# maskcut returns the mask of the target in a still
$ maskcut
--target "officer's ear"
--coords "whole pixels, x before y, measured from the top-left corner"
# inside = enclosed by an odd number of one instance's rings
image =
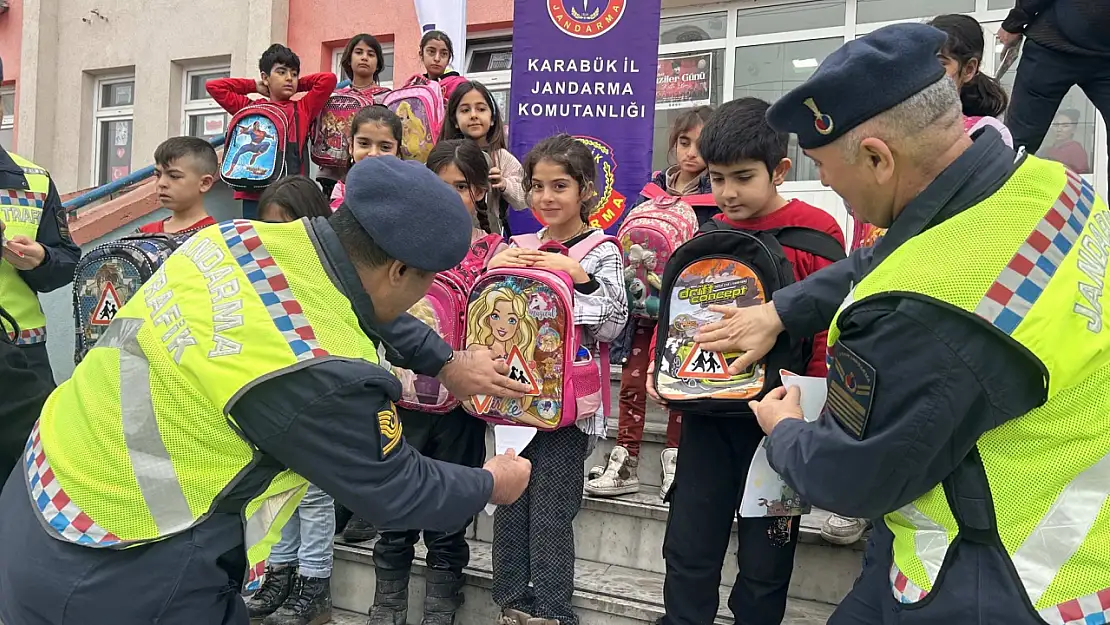
[[[894,177],[895,163],[894,155],[886,142],[881,139],[869,136],[861,141],[857,161],[862,163],[871,174],[877,184],[884,185]]]
[[[393,288],[400,288],[407,274],[412,269],[400,261],[396,260],[390,260],[388,264],[386,273],[389,285]]]

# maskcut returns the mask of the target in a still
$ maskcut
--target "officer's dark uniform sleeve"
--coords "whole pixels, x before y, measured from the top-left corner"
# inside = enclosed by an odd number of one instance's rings
[[[378,527],[451,531],[461,528],[488,503],[493,487],[493,477],[488,471],[427,459],[405,443],[392,401],[400,396],[400,383],[384,369],[363,361],[336,361],[323,362],[264,382],[245,393],[230,410],[246,437],[262,450],[302,476]]]
[[[808,276],[803,280],[773,292],[772,299],[776,310],[787,332],[795,336],[813,336],[827,329],[833,317],[854,283],[859,281],[870,264],[873,251],[871,247],[856,249],[851,255]]]
[[[378,331],[389,347],[387,355],[391,363],[421,374],[433,377],[437,375],[452,355],[453,350],[432,328],[410,314],[404,313],[390,324],[378,327]]]
[[[36,268],[20,272],[21,277],[32,290],[42,293],[48,292],[70,283],[73,279],[75,267],[81,256],[81,250],[71,239],[64,209],[53,181],[51,179],[48,195],[44,204],[36,239],[45,249],[46,254],[43,262]]]
[[[845,322],[829,376],[830,399],[816,423],[790,419],[779,423],[767,439],[769,463],[806,500],[820,508],[851,517],[876,518],[918,498],[953,473],[983,433],[1038,406],[1045,398],[1041,370],[998,335],[961,315],[918,300],[889,298],[861,305]],[[834,386],[845,383],[838,377],[836,362],[844,362],[840,370],[856,372],[851,384],[859,393],[862,383],[867,393],[857,395],[857,405],[847,406]]]

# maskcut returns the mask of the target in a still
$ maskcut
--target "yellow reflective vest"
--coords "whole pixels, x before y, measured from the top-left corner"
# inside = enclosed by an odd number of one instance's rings
[[[5,224],[4,237],[8,239],[21,234],[35,241],[50,186],[50,178],[46,171],[33,163],[9,151],[8,156],[23,169],[28,185],[28,189],[0,189],[0,220]],[[20,333],[13,337],[17,344],[25,345],[44,342],[46,338],[46,319],[36,294],[24,281],[17,270],[11,263],[3,262],[0,266],[0,304],[13,318],[19,327]],[[0,319],[0,327],[11,334],[12,329]]]
[[[257,383],[329,358],[362,359],[378,363],[378,347],[362,331],[348,299],[337,289],[318,255],[305,221],[273,225],[240,220],[207,227],[186,242],[120,310],[109,328],[68,380],[51,393],[29,440],[25,459],[32,503],[40,512],[45,530],[59,539],[95,548],[121,549],[163,539],[194,527],[210,515],[233,485],[254,466],[261,452],[240,434],[228,407]],[[257,585],[268,554],[307,488],[306,480],[286,469],[243,509],[248,562],[247,588]]]
[[[903,243],[857,285],[829,329],[829,347],[837,341],[839,315],[851,313],[852,304],[889,293],[913,293],[940,302],[993,330],[1042,367],[1047,383],[1047,401],[1042,406],[985,433],[976,444],[991,491],[998,534],[1031,605],[1045,622],[1056,625],[1097,621],[1110,604],[1110,317],[1103,309],[1103,287],[1110,247],[1110,214],[1091,186],[1059,164],[1027,157],[1009,180],[993,196]],[[918,603],[934,590],[959,529],[941,484],[884,519],[894,536],[890,582],[894,598],[903,603]]]

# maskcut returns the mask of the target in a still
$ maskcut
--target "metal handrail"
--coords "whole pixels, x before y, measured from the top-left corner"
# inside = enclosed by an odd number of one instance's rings
[[[104,184],[80,195],[63,202],[63,206],[70,214],[92,203],[109,196],[127,187],[142,181],[154,174],[155,166],[151,165],[121,178]],[[215,147],[223,145],[225,138],[221,136],[210,138],[209,143]],[[347,87],[350,83],[349,79],[337,84],[336,90]]]

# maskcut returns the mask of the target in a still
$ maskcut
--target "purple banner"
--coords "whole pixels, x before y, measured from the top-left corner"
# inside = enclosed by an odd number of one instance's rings
[[[533,144],[561,131],[575,136],[593,150],[598,167],[598,206],[590,222],[614,234],[629,204],[635,200],[651,174],[660,10],[660,0],[515,0],[512,81],[510,112],[511,151],[522,160]],[[510,211],[510,227],[514,233],[535,232],[541,224],[530,211]]]

